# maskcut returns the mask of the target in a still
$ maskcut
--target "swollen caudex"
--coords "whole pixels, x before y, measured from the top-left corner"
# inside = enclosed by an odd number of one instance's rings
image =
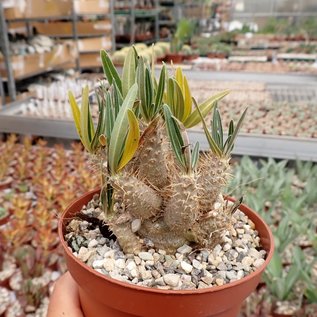
[[[198,194],[199,196],[199,201],[201,212],[205,213],[210,211],[213,207],[223,189],[226,185],[230,176],[230,167],[228,158],[221,158],[216,156],[211,153],[209,153],[204,155],[204,156],[199,167],[199,176],[197,182],[197,184],[200,189]]]
[[[164,220],[168,227],[172,230],[174,230],[179,233],[184,233],[194,224],[198,217],[199,213],[199,203],[197,198],[198,190],[196,183],[196,178],[193,176],[185,175],[181,175],[176,178],[174,183],[171,186],[171,196],[167,203],[164,213]]]
[[[114,187],[120,194],[123,199],[124,204],[127,212],[136,218],[147,219],[154,216],[160,212],[160,208],[162,203],[162,200],[155,190],[150,187],[143,182],[139,180],[134,176],[132,176],[121,174],[123,175],[118,175],[112,178],[112,183]]]

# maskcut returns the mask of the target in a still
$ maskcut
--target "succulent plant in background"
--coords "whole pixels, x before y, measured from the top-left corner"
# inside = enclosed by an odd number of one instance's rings
[[[97,127],[93,124],[89,109],[88,88],[84,88],[81,109],[70,92],[69,96],[77,130],[85,149],[99,159],[102,176],[102,186],[101,195],[105,211],[104,219],[126,253],[136,253],[142,250],[142,239],[146,238],[152,241],[157,248],[172,252],[186,243],[192,243],[200,247],[212,247],[221,241],[222,233],[229,228],[232,213],[240,205],[229,206],[222,196],[222,190],[230,176],[229,159],[235,140],[245,114],[244,112],[237,125],[230,121],[227,141],[225,139],[220,115],[216,105],[229,91],[221,92],[198,105],[191,95],[187,80],[179,67],[171,78],[163,65],[158,82],[155,78],[153,69],[132,46],[126,57],[121,78],[105,50],[101,52],[104,71],[109,83],[109,87],[102,86],[97,92],[100,112]],[[199,144],[191,145],[186,129],[193,127],[202,121],[211,150],[199,157]],[[209,131],[203,118],[214,108],[211,131]]]
[[[187,19],[182,19],[178,22],[177,27],[175,33],[172,38],[170,47],[171,49],[171,53],[177,54],[181,51],[183,46],[186,42],[190,40],[195,31],[195,27],[193,22]]]

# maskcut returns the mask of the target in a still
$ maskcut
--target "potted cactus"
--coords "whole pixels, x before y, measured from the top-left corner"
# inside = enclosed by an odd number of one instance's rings
[[[101,52],[102,63],[109,87],[101,86],[97,92],[100,114],[95,128],[90,114],[87,88],[83,89],[81,109],[70,92],[69,97],[77,130],[84,146],[98,163],[101,176],[101,188],[88,193],[71,204],[62,215],[59,224],[59,234],[64,249],[69,270],[78,284],[82,308],[86,316],[223,316],[230,317],[237,316],[241,303],[255,288],[264,269],[272,257],[273,247],[272,235],[264,222],[239,200],[235,201],[224,197],[222,192],[230,175],[230,154],[245,115],[245,111],[237,124],[230,123],[227,140],[225,140],[217,102],[227,95],[229,91],[223,91],[199,104],[192,98],[187,80],[179,67],[171,78],[163,65],[158,81],[154,78],[154,71],[132,46],[125,59],[122,76],[116,70],[106,51]],[[198,142],[192,148],[186,130],[202,122],[211,149],[200,156]],[[213,110],[213,121],[211,131],[207,127],[204,117]]]

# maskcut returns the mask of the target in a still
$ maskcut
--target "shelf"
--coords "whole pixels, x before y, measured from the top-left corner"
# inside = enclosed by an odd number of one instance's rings
[[[65,65],[73,61],[70,60],[68,60],[64,62],[55,66],[45,68],[38,71],[34,72],[19,76],[13,78],[17,81],[18,81],[33,77],[40,75],[44,73],[51,72],[59,69]],[[7,78],[2,78],[2,79],[5,83],[7,80]]]
[[[130,16],[133,14],[135,17],[136,18],[144,18],[155,17],[158,15],[159,11],[155,9],[151,10],[116,10],[114,11],[115,15],[119,15]]]
[[[151,39],[143,40],[142,41],[136,40],[135,43],[138,43],[151,44],[156,42],[156,39],[154,38]],[[125,43],[117,42],[116,45],[119,48],[126,47],[124,46],[128,46],[131,44],[128,42]]]
[[[159,20],[159,24],[161,27],[161,25],[165,26],[163,25],[171,26],[176,25],[176,22],[175,21],[165,20]]]
[[[9,23],[14,22],[29,22],[51,20],[72,20],[72,16],[70,15],[68,16],[59,16],[41,17],[25,18],[11,19],[7,19],[8,24]]]
[[[100,17],[111,18],[111,14],[109,13],[105,13],[103,14],[99,12],[95,12],[97,13],[87,13],[77,14],[76,12],[76,16],[79,17],[84,17],[91,16],[95,17],[96,16]]]
[[[107,34],[107,32],[104,32],[106,33],[94,34],[77,34],[77,37],[81,39],[82,38],[92,38],[101,37]],[[64,39],[71,39],[74,37],[71,35],[60,34],[55,34],[51,35],[52,34],[48,35],[50,37]],[[108,32],[108,33],[112,33],[110,32]]]
[[[317,154],[316,150],[317,144],[317,139],[288,137],[284,136],[283,137],[268,135],[261,135],[240,133],[232,153],[236,155],[247,155],[259,157],[273,157],[281,159],[292,159],[311,160],[317,163]],[[77,140],[78,136],[73,122],[68,120],[60,120],[48,118],[30,117],[23,117],[11,114],[21,106],[21,101],[4,107],[4,110],[0,111],[0,132],[9,133],[29,134],[43,136]],[[199,142],[201,150],[208,150],[209,146],[203,131],[199,129],[191,129],[187,132],[192,143]]]

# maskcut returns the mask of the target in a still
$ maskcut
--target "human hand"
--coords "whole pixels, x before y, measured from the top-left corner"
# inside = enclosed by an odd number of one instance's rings
[[[77,285],[71,276],[69,272],[68,272],[63,275],[56,281],[52,295],[50,299],[50,305],[49,303],[48,313],[47,317],[84,317],[80,304],[78,289]]]

